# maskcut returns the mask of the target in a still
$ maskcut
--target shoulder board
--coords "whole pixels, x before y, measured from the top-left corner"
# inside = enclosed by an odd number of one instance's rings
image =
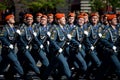
[[[92,27],[92,25],[90,25],[87,30],[88,30],[89,32]]]
[[[0,34],[0,36],[4,36],[4,34],[6,31],[6,30],[5,26],[4,26],[1,31]]]
[[[102,35],[102,38],[106,38],[107,34],[109,30],[110,29],[108,29],[104,31]]]

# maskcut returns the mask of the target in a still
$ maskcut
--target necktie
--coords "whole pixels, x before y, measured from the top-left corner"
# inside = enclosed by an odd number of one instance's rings
[[[11,28],[11,31],[14,32],[14,28]]]
[[[33,31],[32,27],[29,27],[28,29],[32,34],[33,32]]]

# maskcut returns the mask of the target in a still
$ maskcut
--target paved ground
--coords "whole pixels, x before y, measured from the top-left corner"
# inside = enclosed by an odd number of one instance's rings
[[[34,72],[30,71],[28,74],[28,78],[30,78],[27,80],[42,80],[40,78],[36,76]],[[117,76],[115,75],[117,74],[113,74],[109,76],[106,76],[108,77],[104,80],[119,80]],[[94,78],[93,77],[90,79],[84,79],[80,77],[80,79],[78,80],[93,80]],[[0,75],[0,80],[5,80],[3,75]],[[62,75],[61,80],[67,80],[65,76],[63,76]],[[19,79],[19,75],[15,75],[16,80],[18,80]],[[48,80],[53,80],[53,79],[50,75]],[[38,66],[39,66],[40,68],[41,64],[39,61],[37,65]],[[0,52],[1,52],[1,45],[0,47]],[[17,51],[17,47],[15,51],[16,53]],[[91,76],[90,75],[90,77],[91,77]],[[55,80],[55,79],[54,78],[54,80]],[[1,54],[1,53],[0,53],[0,54]]]
[[[29,74],[28,74],[28,79],[27,80],[42,80],[39,77],[36,76],[34,72],[29,72]],[[115,74],[113,74],[111,76],[107,76],[107,78],[105,80],[119,80],[118,77]],[[91,79],[85,79],[80,77],[78,80],[94,80],[94,78],[91,78]],[[67,80],[65,76],[62,76],[61,79],[59,79],[59,80]],[[5,80],[3,75],[0,75],[0,80]],[[48,80],[56,80],[56,79],[53,79],[51,76],[49,76]],[[15,75],[16,80],[19,80],[19,75]],[[58,80],[58,79],[57,80]]]

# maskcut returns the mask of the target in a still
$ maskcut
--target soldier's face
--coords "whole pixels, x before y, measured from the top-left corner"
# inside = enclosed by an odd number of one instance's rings
[[[54,19],[53,16],[48,16],[48,23],[52,23]]]
[[[47,23],[47,18],[43,18],[45,17],[41,18],[41,23],[42,25],[46,25]]]
[[[78,21],[78,25],[82,26],[83,25],[85,20],[83,19],[85,18],[79,18]]]
[[[99,19],[98,16],[93,16],[92,18],[92,22],[93,24],[97,24]]]
[[[40,23],[41,21],[41,16],[37,16],[36,19],[36,21]]]
[[[59,23],[62,25],[65,25],[66,23],[65,17],[61,17],[63,18],[59,19]]]
[[[8,21],[8,23],[13,24],[15,23],[14,17],[11,17]]]
[[[33,17],[29,17],[26,19],[26,23],[29,25],[32,25],[33,21]]]
[[[85,23],[88,22],[88,16],[84,16],[85,22]]]
[[[112,25],[117,25],[117,18],[113,18],[111,22]]]
[[[73,23],[75,19],[74,17],[69,17],[68,21],[70,24],[74,24]]]

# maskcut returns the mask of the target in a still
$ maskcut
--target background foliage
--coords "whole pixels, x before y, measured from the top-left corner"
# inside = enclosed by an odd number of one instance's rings
[[[32,9],[36,12],[39,10],[43,11],[44,12],[51,12],[52,10],[56,10],[54,9],[58,6],[64,7],[66,3],[66,1],[64,0],[21,0],[21,3],[25,4],[27,8],[31,8]]]
[[[120,0],[92,0],[90,1],[91,5],[92,11],[95,11],[104,10],[102,9],[107,10],[108,7],[111,6],[112,6],[113,9],[116,10],[116,8],[120,8]]]

